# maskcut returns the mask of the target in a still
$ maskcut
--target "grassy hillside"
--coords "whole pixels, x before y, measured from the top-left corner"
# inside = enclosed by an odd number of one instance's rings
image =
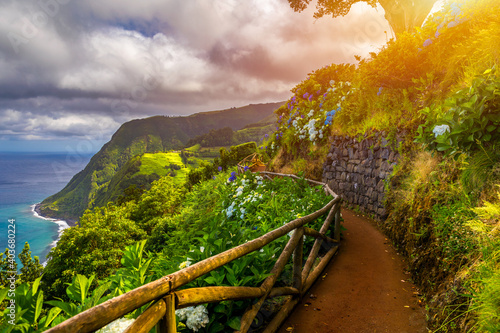
[[[239,108],[195,114],[187,117],[169,117],[159,116],[131,121],[122,125],[112,138],[91,160],[84,170],[74,176],[65,188],[42,202],[40,208],[42,215],[70,220],[77,220],[86,209],[102,205],[107,199],[116,197],[117,192],[112,188],[108,191],[110,182],[120,169],[127,164],[132,157],[146,153],[164,152],[174,149],[181,149],[191,137],[208,132],[209,130],[230,127],[234,130],[238,130],[249,124],[257,122],[269,116],[281,103],[251,105]],[[114,184],[123,182],[115,178]],[[130,174],[124,170],[120,175]],[[131,166],[127,165],[126,170]]]

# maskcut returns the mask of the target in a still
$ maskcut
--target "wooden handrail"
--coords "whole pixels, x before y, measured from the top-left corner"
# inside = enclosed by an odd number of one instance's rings
[[[312,184],[324,186],[325,191],[334,198],[322,208],[308,215],[291,221],[281,227],[253,240],[194,264],[181,270],[123,294],[85,311],[46,331],[47,333],[73,332],[90,333],[150,302],[155,301],[125,332],[147,332],[157,324],[158,332],[176,332],[175,323],[175,309],[188,306],[230,300],[260,298],[242,317],[241,332],[246,332],[266,298],[281,295],[291,295],[290,304],[307,291],[337,250],[340,239],[340,206],[341,198],[332,191],[327,184],[309,180]],[[293,230],[294,232],[271,272],[260,287],[212,287],[196,288],[179,291],[175,290],[196,279],[245,255],[258,250],[273,241],[286,235]],[[292,255],[294,252],[293,287],[272,288]],[[336,245],[331,248],[312,272],[310,271],[319,251],[321,242],[325,241],[336,241]],[[316,240],[306,262],[302,269],[303,243],[304,235],[313,236]],[[319,232],[303,226],[327,213],[327,217]],[[269,177],[288,177],[300,179],[296,176],[266,172],[260,172]],[[328,238],[326,234],[335,219],[334,239]],[[290,305],[285,305],[282,310],[286,312]],[[276,325],[274,319],[270,325]],[[280,313],[279,318],[284,317]]]

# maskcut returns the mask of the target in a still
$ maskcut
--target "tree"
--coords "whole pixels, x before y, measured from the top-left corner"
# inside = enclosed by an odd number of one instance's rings
[[[43,272],[43,266],[41,265],[37,256],[33,258],[31,254],[30,247],[27,241],[24,246],[22,251],[18,256],[21,262],[23,267],[20,269],[20,273],[19,277],[22,282],[31,283],[41,276]]]
[[[437,0],[420,0],[416,1],[410,0],[318,0],[316,7],[317,11],[313,14],[316,19],[328,15],[332,15],[332,17],[344,16],[349,13],[352,5],[358,2],[365,2],[372,7],[376,7],[377,3],[381,5],[385,11],[385,16],[396,36],[401,33],[407,31],[411,31],[416,27],[420,27],[430,12],[433,6]],[[288,0],[291,8],[296,12],[300,12],[307,8],[311,0]]]

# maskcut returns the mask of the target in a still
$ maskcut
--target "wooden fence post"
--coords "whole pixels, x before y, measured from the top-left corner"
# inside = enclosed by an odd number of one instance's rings
[[[341,233],[340,226],[341,218],[340,203],[337,203],[334,209],[336,210],[335,219],[334,234],[334,238],[336,242],[340,242],[340,231]]]
[[[302,290],[302,269],[303,255],[304,233],[304,227],[297,228],[295,232],[299,234],[300,239],[298,244],[294,251],[293,258],[293,287],[297,289],[301,294]]]

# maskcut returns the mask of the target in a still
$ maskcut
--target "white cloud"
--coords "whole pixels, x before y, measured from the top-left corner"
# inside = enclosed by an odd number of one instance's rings
[[[188,1],[152,0],[145,2],[133,0],[109,1],[94,0],[52,1],[53,7],[41,6],[48,1],[16,0],[0,4],[0,138],[10,134],[55,137],[77,137],[98,129],[107,133],[116,129],[119,124],[130,119],[158,114],[186,114],[254,103],[281,101],[289,97],[289,90],[313,70],[334,62],[352,62],[354,53],[362,56],[386,43],[383,31],[389,29],[382,12],[361,4],[353,6],[352,13],[346,17],[313,19],[314,6],[301,13],[294,13],[285,0],[192,0]]]

